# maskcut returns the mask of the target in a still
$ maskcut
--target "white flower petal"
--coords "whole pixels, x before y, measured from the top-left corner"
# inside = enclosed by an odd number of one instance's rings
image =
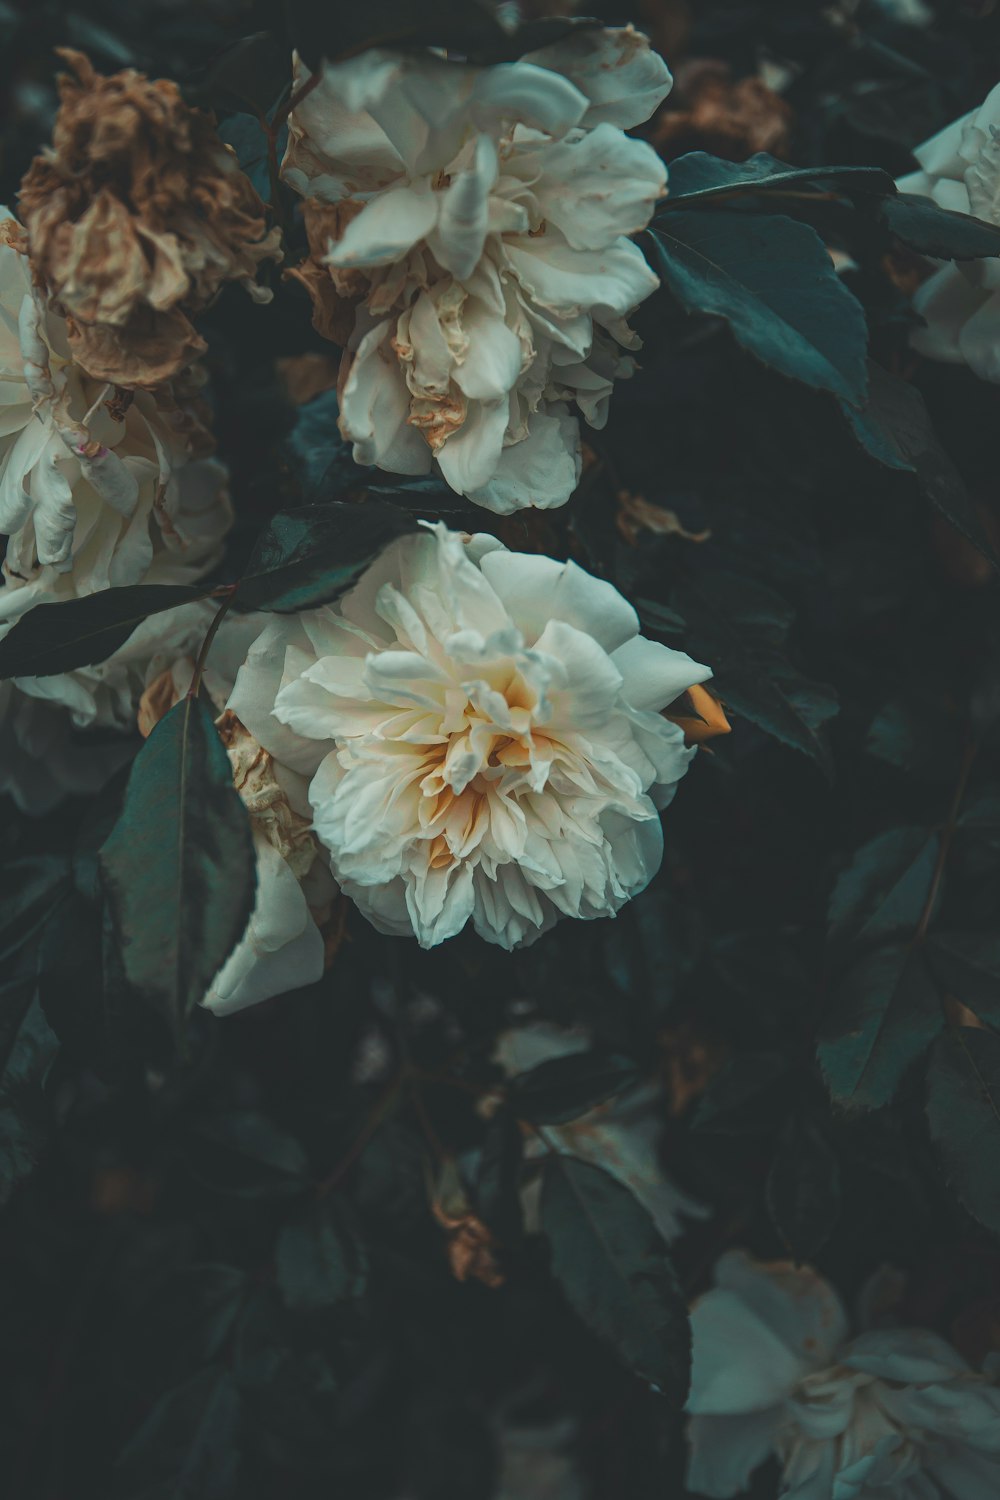
[[[562,74],[584,93],[590,102],[582,123],[590,128],[605,121],[626,130],[647,120],[665,99],[672,85],[672,77],[663,59],[650,48],[647,38],[629,27],[598,30],[582,29],[555,43],[528,55],[526,60]]]

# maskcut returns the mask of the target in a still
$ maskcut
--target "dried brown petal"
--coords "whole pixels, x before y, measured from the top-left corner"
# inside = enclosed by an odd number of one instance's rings
[[[361,272],[336,268],[325,264],[330,244],[339,241],[348,225],[364,206],[361,202],[345,200],[332,204],[310,197],[303,205],[303,216],[310,253],[308,258],[285,272],[285,276],[298,280],[305,288],[313,303],[313,326],[320,335],[340,345],[346,344],[354,328],[356,306],[367,290],[367,280]]]
[[[655,535],[676,535],[686,540],[698,543],[710,540],[711,531],[691,532],[685,528],[675,512],[652,504],[642,497],[623,490],[618,495],[617,529],[625,541],[631,546],[636,546],[640,532],[647,531]]]
[[[278,230],[267,230],[264,206],[229,149],[219,140],[210,117],[187,106],[174,82],[149,79],[131,69],[103,78],[82,54],[64,48],[59,53],[73,71],[59,78],[60,102],[51,147],[35,159],[23,181],[19,203],[34,273],[67,320],[73,356],[93,377],[124,387],[153,386],[183,370],[206,347],[190,321],[228,281],[241,281],[258,301],[270,297],[255,281],[261,260],[281,258]]]

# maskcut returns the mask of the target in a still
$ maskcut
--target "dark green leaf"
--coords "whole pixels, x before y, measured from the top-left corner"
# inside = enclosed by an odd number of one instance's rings
[[[815,185],[826,191],[831,189],[884,196],[896,194],[893,179],[879,168],[859,166],[798,168],[783,162],[762,151],[739,163],[726,160],[702,151],[695,151],[675,159],[669,163],[669,195],[662,214],[665,218],[676,204],[689,205],[723,195],[730,196],[773,191],[793,187],[800,190]]]
[[[993,933],[942,932],[932,934],[928,940],[927,949],[932,969],[947,992],[992,1026],[1000,1029],[1000,936]]]
[[[187,1149],[192,1168],[205,1181],[222,1192],[239,1197],[279,1197],[299,1193],[309,1182],[308,1160],[298,1140],[263,1115],[251,1110],[240,1110],[202,1123],[192,1135]]]
[[[621,1057],[594,1052],[582,1052],[548,1060],[512,1079],[508,1087],[508,1098],[511,1109],[517,1117],[535,1124],[561,1124],[574,1119],[635,1083],[638,1075],[633,1064]]]
[[[936,259],[966,260],[1000,255],[1000,227],[971,216],[941,208],[928,199],[918,195],[898,194],[886,198],[880,206],[880,216],[890,232],[913,250]]]
[[[712,663],[716,690],[729,709],[761,727],[767,734],[813,758],[828,775],[832,775],[832,761],[823,724],[838,708],[833,691],[825,684],[809,682],[785,655],[785,639],[795,611],[778,593],[755,580],[718,569],[686,582],[678,591],[678,606],[688,625],[687,647],[697,659]]]
[[[476,1179],[476,1203],[479,1216],[503,1244],[514,1247],[520,1243],[523,1232],[523,1214],[520,1186],[523,1152],[523,1136],[516,1118],[508,1109],[500,1107],[491,1121],[482,1146]]]
[[[207,590],[191,586],[143,584],[109,589],[77,599],[37,605],[18,620],[0,642],[0,678],[54,675],[103,661],[125,643],[138,625],[149,616],[204,598]]]
[[[687,311],[724,318],[738,344],[776,372],[816,389],[829,391],[858,408],[865,402],[867,330],[863,308],[837,276],[823,242],[812,228],[783,216],[768,216],[708,211],[683,211],[664,216],[650,233],[654,248],[654,265],[668,289]]]
[[[698,1106],[694,1121],[695,1127],[722,1133],[743,1133],[747,1128],[747,1107],[762,1104],[767,1116],[781,1096],[775,1086],[789,1075],[792,1064],[783,1054],[766,1052],[742,1052],[734,1057],[710,1082]]]
[[[943,1019],[939,998],[920,949],[896,943],[865,955],[844,977],[835,994],[818,1041],[818,1059],[832,1099],[847,1109],[872,1110],[890,1103],[906,1071],[922,1055],[941,1029]]]
[[[291,60],[281,36],[267,31],[260,31],[241,39],[209,64],[203,76],[190,94],[194,103],[219,112],[248,111],[256,117],[268,115],[291,84]]]
[[[865,747],[870,754],[900,769],[917,775],[935,778],[951,775],[960,751],[961,724],[945,702],[925,702],[906,697],[891,699],[882,707],[869,727]]]
[[[869,395],[860,412],[845,404],[843,408],[856,438],[873,458],[888,468],[915,473],[919,490],[947,519],[999,568],[999,561],[963,479],[937,437],[923,398],[915,387],[893,375],[872,361],[869,365]]]
[[[119,822],[100,852],[101,866],[126,980],[166,1021],[178,1039],[192,1008],[202,1000],[210,984],[244,932],[254,904],[256,866],[248,814],[233,784],[231,765],[208,710],[200,700],[184,698],[158,723],[133,765]]]
[[[9,862],[3,868],[3,879],[7,893],[0,903],[0,963],[9,965],[14,954],[28,944],[48,920],[54,908],[70,888],[71,868],[67,857],[59,855],[40,855]]]
[[[210,1366],[161,1398],[118,1459],[116,1493],[123,1500],[240,1500],[241,1432],[243,1414],[241,1396],[230,1372],[221,1366]]]
[[[767,1208],[777,1233],[793,1257],[800,1262],[814,1257],[828,1240],[837,1224],[841,1206],[839,1161],[820,1123],[810,1116],[797,1114],[789,1117],[781,1132],[766,1184]]]
[[[367,1283],[367,1254],[354,1217],[347,1201],[329,1195],[311,1203],[301,1217],[285,1225],[279,1233],[276,1248],[277,1283],[286,1306],[292,1311],[316,1314],[346,1300],[362,1297]]]
[[[938,836],[920,828],[898,828],[879,835],[857,850],[851,863],[838,879],[831,895],[828,913],[830,936],[835,939],[866,939],[884,936],[916,926],[929,893],[939,846]]]
[[[355,505],[336,503],[314,506],[275,515],[259,538],[237,593],[240,608],[292,613],[332,602],[348,590],[391,540],[418,529],[416,521],[403,510],[378,500]]]
[[[0,1204],[5,1204],[16,1184],[36,1166],[48,1133],[49,1117],[42,1091],[45,1076],[58,1050],[58,1041],[48,1024],[38,999],[37,983],[31,975],[0,984]]]
[[[949,1027],[935,1045],[928,1073],[927,1113],[930,1131],[948,1182],[969,1212],[994,1233],[1000,1234],[1000,1037],[990,1030],[965,1027]]]
[[[672,1409],[680,1410],[687,1394],[690,1363],[690,1337],[685,1300],[674,1274],[666,1246],[648,1213],[625,1187],[599,1168],[557,1153],[544,1162],[540,1226],[551,1248],[553,1273],[574,1310],[593,1332],[614,1347],[625,1366],[666,1396]]]

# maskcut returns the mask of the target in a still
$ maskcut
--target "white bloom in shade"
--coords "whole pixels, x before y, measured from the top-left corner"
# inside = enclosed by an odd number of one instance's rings
[[[374,51],[326,68],[321,81],[293,112],[283,172],[290,185],[309,199],[305,213],[326,233],[328,285],[314,265],[305,279],[329,326],[328,299],[343,295],[358,302],[342,375],[341,424],[359,462],[406,474],[429,473],[434,460],[450,488],[497,512],[565,503],[578,481],[581,462],[577,409],[592,427],[603,426],[614,379],[633,367],[619,349],[638,346],[624,320],[659,284],[630,235],[644,228],[665,188],[666,169],[649,144],[626,137],[624,130],[646,120],[670,90],[670,73],[642,36],[624,28],[582,31],[513,63],[483,69],[433,56]],[[297,85],[311,76],[297,61]]]
[[[183,497],[177,473],[189,458],[182,420],[167,391],[158,398],[145,391],[121,398],[116,412],[114,389],[90,378],[70,358],[64,320],[47,311],[33,290],[26,258],[14,248],[18,226],[9,218],[0,225],[0,532],[8,536],[0,617],[8,620],[27,605],[14,599],[15,591],[30,585],[36,592],[68,597],[147,579],[159,553],[168,553],[188,578],[200,575],[215,561],[232,516],[218,469],[200,471],[202,494],[193,499],[199,476],[191,476]]]
[[[986,259],[948,263],[940,267],[918,290],[913,305],[927,324],[912,334],[912,346],[933,359],[966,364],[982,379],[1000,383],[1000,260]],[[899,180],[899,190],[931,198],[941,208],[967,214],[1000,226],[1000,85],[995,87],[981,106],[955,121],[914,151],[921,170]]]
[[[462,537],[439,525],[393,543],[339,604],[273,621],[250,650],[229,705],[261,745],[285,766],[308,777],[314,830],[328,851],[337,881],[379,931],[414,935],[428,948],[456,934],[470,920],[480,936],[509,948],[531,941],[561,916],[609,916],[648,882],[662,859],[662,835],[657,809],[668,802],[691,757],[680,730],[658,712],[710,672],[684,655],[640,637],[636,613],[615,589],[572,564],[510,552],[491,536]]]
[[[719,1260],[713,1289],[696,1303],[692,1312],[693,1350],[688,1488],[717,1500],[737,1495],[749,1486],[752,1471],[773,1453],[780,1459],[783,1475],[781,1495],[806,1500],[994,1500],[1000,1492],[1000,1390],[990,1378],[971,1369],[954,1348],[929,1330],[899,1328],[866,1332],[849,1339],[846,1316],[834,1290],[814,1271],[787,1263],[761,1264],[733,1251]]]
[[[643,1084],[598,1106],[564,1125],[544,1127],[544,1141],[534,1134],[525,1141],[526,1156],[535,1157],[554,1149],[602,1168],[625,1185],[645,1207],[667,1243],[677,1240],[683,1229],[683,1218],[705,1218],[706,1210],[665,1177],[659,1161],[659,1149],[666,1112],[664,1097],[659,1088]],[[588,1050],[591,1044],[590,1035],[579,1031],[569,1032],[542,1021],[507,1031],[498,1038],[494,1058],[510,1078],[550,1060]],[[537,1228],[539,1221],[540,1178],[524,1189],[526,1219],[529,1230]]]

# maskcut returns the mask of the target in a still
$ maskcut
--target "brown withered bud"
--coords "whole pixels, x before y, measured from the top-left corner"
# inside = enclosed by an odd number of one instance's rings
[[[780,156],[788,150],[793,115],[790,106],[761,80],[752,76],[734,81],[727,66],[710,59],[693,60],[680,70],[669,106],[656,122],[652,141],[667,159],[698,149],[735,161],[741,161],[762,150]]]
[[[460,1282],[472,1279],[478,1280],[488,1287],[495,1288],[503,1284],[505,1278],[495,1258],[495,1242],[487,1226],[470,1211],[459,1217],[451,1217],[436,1201],[432,1207],[436,1219],[446,1233],[448,1261],[453,1275]]]
[[[684,731],[687,746],[702,744],[713,738],[730,733],[731,727],[721,702],[713,694],[700,684],[695,684],[665,712],[664,716]]]
[[[124,388],[152,386],[175,376],[206,348],[191,319],[211,302],[225,282],[240,281],[257,301],[269,301],[271,293],[255,283],[261,261],[281,259],[278,229],[267,230],[264,206],[231,152],[219,139],[210,116],[187,105],[173,81],[149,79],[130,68],[108,78],[98,74],[84,55],[66,48],[58,53],[73,71],[59,77],[60,103],[51,147],[35,158],[23,181],[18,201],[34,275],[66,319],[73,358],[93,376]]]

